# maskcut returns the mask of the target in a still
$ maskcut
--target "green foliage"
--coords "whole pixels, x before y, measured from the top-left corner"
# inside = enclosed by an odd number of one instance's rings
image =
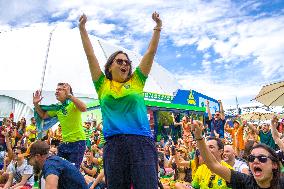
[[[158,125],[160,126],[169,125],[173,123],[173,121],[172,117],[171,112],[159,111],[158,114]]]

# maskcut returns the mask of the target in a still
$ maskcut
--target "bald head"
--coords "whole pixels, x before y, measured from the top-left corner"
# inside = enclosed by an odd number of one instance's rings
[[[233,145],[225,145],[224,148],[223,158],[225,162],[229,163],[230,162],[234,162],[235,160],[235,152],[232,146]]]

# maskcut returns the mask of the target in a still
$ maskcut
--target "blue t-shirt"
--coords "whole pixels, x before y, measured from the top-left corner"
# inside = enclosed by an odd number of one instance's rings
[[[214,129],[217,133],[218,135],[219,133],[219,138],[224,138],[224,126],[226,122],[226,121],[221,119],[215,120],[213,117],[210,121],[210,129],[211,131],[210,136],[213,137],[215,136],[214,131]]]
[[[61,189],[88,189],[88,187],[83,176],[79,171],[73,164],[68,161],[63,159],[63,158],[56,156],[51,156],[49,157],[48,157],[44,164],[42,172],[44,178],[45,180],[48,175],[54,174],[52,175],[56,175],[59,177],[58,184],[58,188]]]

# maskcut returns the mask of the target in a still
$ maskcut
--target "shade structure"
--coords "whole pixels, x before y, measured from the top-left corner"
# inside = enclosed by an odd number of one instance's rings
[[[278,114],[271,112],[272,113],[264,112],[266,113],[258,112],[250,112],[252,113],[248,113],[241,115],[241,117],[242,119],[248,121],[263,121],[270,120],[274,117],[272,116],[277,116],[278,118],[282,118],[284,117],[283,114]]]
[[[267,106],[284,106],[284,81],[280,81],[282,82],[273,83],[262,87],[261,91],[259,93],[255,98],[254,100],[256,100],[261,103]]]

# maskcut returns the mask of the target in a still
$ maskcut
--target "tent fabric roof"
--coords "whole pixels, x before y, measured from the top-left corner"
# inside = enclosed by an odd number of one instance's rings
[[[40,24],[33,26],[0,33],[0,49],[1,53],[0,57],[1,67],[6,69],[1,74],[1,78],[8,78],[0,82],[0,89],[8,93],[7,90],[13,90],[8,94],[17,95],[12,97],[28,99],[20,95],[26,96],[26,91],[34,91],[40,88],[43,67],[47,53],[47,49],[50,33],[54,28],[54,26]],[[70,83],[73,89],[74,93],[86,94],[88,96],[97,97],[91,78],[87,61],[81,42],[79,31],[77,27],[72,29],[68,26],[61,24],[56,27],[51,37],[43,88],[44,91],[54,91],[58,82],[66,82]],[[149,75],[144,91],[172,95],[180,86],[172,74],[164,68],[155,62]],[[128,53],[130,58],[133,62],[133,68],[137,67],[141,59],[140,55],[118,46],[113,45],[103,40],[91,35],[91,39],[96,56],[100,63],[101,70],[104,70],[104,65],[108,56],[117,50],[122,50]],[[17,90],[22,91],[22,93],[14,92]],[[30,102],[31,99],[22,101]]]

